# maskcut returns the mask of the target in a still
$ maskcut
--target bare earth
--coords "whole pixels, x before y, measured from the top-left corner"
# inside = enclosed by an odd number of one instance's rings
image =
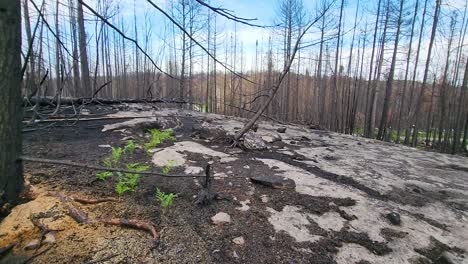
[[[224,198],[204,207],[195,205],[196,196],[201,187],[199,180],[192,178],[162,178],[155,176],[143,176],[136,192],[127,194],[118,200],[92,205],[76,204],[92,219],[107,217],[144,220],[153,222],[161,236],[155,244],[148,232],[100,223],[79,224],[70,217],[63,202],[50,193],[74,194],[94,198],[117,197],[114,191],[116,179],[95,182],[95,171],[86,169],[35,163],[25,163],[25,173],[36,199],[16,207],[0,224],[0,248],[13,242],[17,243],[12,252],[0,259],[0,263],[19,263],[45,249],[44,253],[29,260],[33,263],[468,263],[468,158],[434,153],[357,137],[287,125],[286,134],[275,131],[283,125],[260,121],[256,134],[268,141],[280,134],[282,141],[268,143],[267,151],[247,151],[230,147],[227,138],[243,125],[245,119],[174,109],[153,109],[146,105],[129,105],[115,108],[101,106],[89,108],[90,113],[116,117],[153,116],[148,118],[99,120],[78,122],[73,127],[71,122],[25,134],[24,153],[29,156],[98,164],[111,152],[109,146],[125,146],[125,138],[132,137],[138,143],[144,142],[144,131],[151,127],[173,128],[178,141],[162,143],[151,156],[141,149],[124,158],[124,162],[142,162],[159,168],[172,160],[176,166],[170,173],[203,174],[203,168],[211,160],[214,171],[213,189]],[[31,240],[40,238],[42,232],[31,223],[31,216],[43,212],[51,216],[42,220],[51,229],[56,229],[55,242],[45,243],[38,251],[23,249]],[[276,175],[293,180],[296,187],[275,189],[252,182],[249,177]],[[164,214],[154,196],[156,186],[164,192],[178,193],[173,206]],[[219,212],[228,213],[231,222],[220,225],[213,224],[211,218]],[[401,225],[394,225],[386,217],[391,211],[401,216]],[[194,134],[193,127],[202,128],[202,133]]]

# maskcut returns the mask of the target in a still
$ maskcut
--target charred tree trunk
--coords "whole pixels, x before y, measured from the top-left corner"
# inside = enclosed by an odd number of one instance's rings
[[[78,23],[79,48],[80,58],[80,63],[82,79],[81,82],[82,86],[81,89],[82,89],[80,94],[83,96],[91,96],[92,92],[91,82],[90,80],[87,50],[86,35],[84,22],[84,18],[83,7],[80,1],[78,3],[77,15]]]
[[[384,140],[384,135],[386,131],[387,126],[387,122],[389,114],[390,106],[391,94],[392,96],[393,82],[398,48],[402,19],[403,5],[404,1],[400,0],[400,5],[396,37],[394,45],[393,55],[390,70],[389,76],[386,83],[386,87],[385,96],[382,114],[378,134],[378,139]]]
[[[399,113],[397,124],[397,130],[396,143],[399,143],[400,139],[401,127],[401,122],[403,117],[403,113],[405,108],[405,104],[408,80],[410,61],[412,53],[412,43],[414,35],[414,31],[416,20],[417,15],[418,13],[419,1],[416,1],[414,12],[414,15],[412,21],[411,31],[409,43],[409,48],[406,61],[406,67],[405,76],[401,98]],[[407,104],[411,104],[410,100]]]
[[[379,20],[381,7],[381,1],[383,0],[379,0],[378,4],[378,8],[377,12],[375,25],[374,30],[373,44],[372,49],[370,65],[369,70],[369,74],[367,86],[366,97],[366,103],[365,112],[366,110],[364,129],[364,135],[365,137],[369,137],[371,136],[369,132],[370,128],[368,128],[370,121],[371,118],[369,109],[370,105],[372,102],[370,94],[371,92],[372,77],[373,71],[373,65],[375,52],[375,48],[377,41],[377,36]]]
[[[21,15],[20,0],[14,1],[0,0],[0,77],[2,81],[0,83],[0,91],[2,95],[0,98],[0,160],[0,212],[2,212],[3,207],[6,203],[15,202],[23,186],[22,163],[16,160],[21,152],[21,88],[21,49]]]
[[[467,111],[465,110],[466,106],[466,98],[468,86],[468,59],[467,62],[465,66],[465,70],[463,82],[461,90],[461,96],[460,96],[458,108],[455,123],[454,133],[454,137],[451,151],[453,155],[457,152],[458,146],[460,143],[460,136],[461,132],[460,130],[463,124],[463,113]],[[465,138],[464,142],[466,142],[466,128],[465,131]],[[464,143],[461,147],[465,147]],[[466,122],[468,123],[468,119]]]
[[[414,121],[414,126],[412,144],[413,147],[416,147],[417,142],[418,138],[417,139],[418,133],[418,122],[423,109],[423,100],[425,88],[427,81],[433,46],[435,38],[440,10],[441,0],[437,0],[434,14],[434,18],[429,46],[428,54],[426,60],[426,65],[422,84],[419,96],[417,102],[415,110],[415,114],[413,119]]]

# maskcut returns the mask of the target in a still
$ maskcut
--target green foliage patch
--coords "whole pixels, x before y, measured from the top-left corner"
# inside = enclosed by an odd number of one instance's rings
[[[150,133],[150,138],[148,143],[144,144],[144,148],[147,152],[151,149],[156,147],[157,146],[162,142],[166,140],[175,141],[176,139],[174,135],[173,136],[173,131],[172,129],[168,129],[160,131],[161,130],[155,129],[151,129],[147,131]]]
[[[133,154],[136,148],[136,145],[133,140],[129,140],[128,139],[127,144],[124,148],[124,153]]]
[[[124,153],[124,150],[120,147],[112,147],[112,151],[111,156],[108,157],[103,160],[104,165],[109,168],[116,168],[121,158]]]
[[[175,197],[176,199],[177,195],[173,193],[165,193],[159,190],[161,189],[157,188],[156,187],[156,192],[155,194],[156,198],[160,203],[161,208],[163,209],[163,213],[165,213],[168,207],[172,206]]]

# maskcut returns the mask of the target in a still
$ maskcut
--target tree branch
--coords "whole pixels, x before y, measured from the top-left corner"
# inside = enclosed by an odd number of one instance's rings
[[[61,165],[84,168],[93,170],[102,171],[122,172],[127,173],[135,174],[150,175],[162,177],[173,178],[191,178],[195,177],[200,178],[205,177],[205,175],[199,175],[177,174],[165,174],[156,172],[146,171],[134,171],[125,169],[117,168],[109,168],[102,166],[95,165],[91,165],[62,160],[56,160],[37,158],[25,156],[19,156],[18,160],[29,162],[43,163]]]
[[[245,80],[253,84],[255,84],[255,82],[254,82],[240,74],[236,72],[228,67],[223,63],[220,61],[213,55],[202,45],[196,40],[187,32],[183,26],[182,26],[176,21],[168,14],[153,2],[151,0],[147,0],[150,4],[164,15],[175,25],[186,35],[197,45],[216,62],[233,74],[239,77],[244,80]],[[78,0],[81,1],[83,0]]]
[[[84,6],[96,16],[100,19],[106,24],[114,30],[125,39],[130,41],[134,43],[138,50],[144,54],[150,61],[155,68],[166,75],[174,79],[179,80],[179,79],[166,72],[161,69],[151,57],[144,50],[138,43],[136,40],[127,36],[119,29],[102,16],[82,0],[78,0],[78,2],[82,4]]]
[[[325,13],[331,6],[330,4],[326,9],[323,10],[321,14],[312,21],[299,36],[297,40],[293,49],[293,52],[288,62],[280,76],[276,84],[272,90],[270,90],[269,98],[260,108],[255,115],[251,119],[234,137],[234,145],[236,145],[240,139],[255,123],[263,114],[267,108],[273,100],[283,81],[286,76],[290,70],[290,69],[300,45],[301,40],[307,32]]]

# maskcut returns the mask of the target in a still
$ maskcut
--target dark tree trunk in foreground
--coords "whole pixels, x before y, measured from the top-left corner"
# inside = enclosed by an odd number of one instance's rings
[[[0,95],[0,135],[0,212],[5,204],[16,200],[23,184],[22,171],[22,164],[16,160],[21,151],[21,134],[20,130],[21,118],[21,92],[20,88],[21,78],[21,60],[20,53],[21,45],[20,0],[14,1],[0,0]]]

